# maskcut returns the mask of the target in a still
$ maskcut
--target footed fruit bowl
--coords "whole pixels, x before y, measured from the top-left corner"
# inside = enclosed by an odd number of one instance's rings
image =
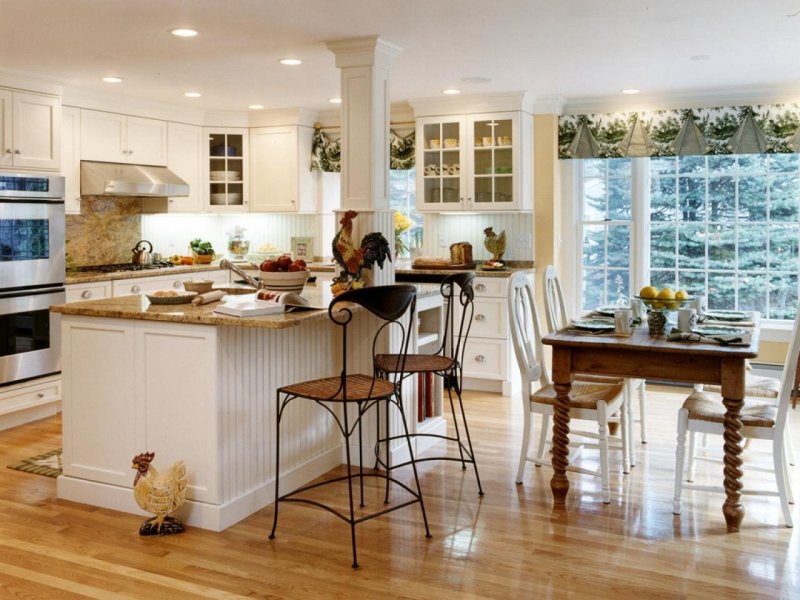
[[[639,300],[650,310],[665,310],[670,311],[685,307],[693,301],[694,297],[679,298],[677,299],[635,296]]]
[[[298,293],[302,292],[310,274],[307,269],[295,271],[260,271],[260,288],[273,291]]]

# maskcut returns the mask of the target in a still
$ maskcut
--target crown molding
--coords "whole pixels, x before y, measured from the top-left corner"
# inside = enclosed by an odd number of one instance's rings
[[[288,109],[274,109],[253,111],[249,113],[249,127],[276,126],[300,126],[313,127],[319,118],[319,113],[303,108],[292,108]]]
[[[4,87],[21,90],[61,96],[66,82],[50,78],[33,75],[29,73],[8,69],[0,68],[0,84]]]
[[[415,117],[430,116],[442,116],[451,114],[493,112],[520,111],[533,113],[534,104],[533,100],[525,90],[499,93],[468,95],[414,99],[407,101],[413,109]]]

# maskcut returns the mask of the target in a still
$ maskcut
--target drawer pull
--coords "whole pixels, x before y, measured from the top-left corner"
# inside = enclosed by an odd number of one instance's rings
[[[44,398],[45,396],[46,395],[42,392],[38,392],[40,393],[37,393],[37,398]]]
[[[475,286],[475,289],[480,292],[484,292],[486,291],[486,287],[484,284],[480,283]]]
[[[90,299],[93,295],[91,291],[89,290],[84,290],[81,295],[82,298],[86,299]]]
[[[483,314],[479,314],[475,316],[475,320],[481,322],[483,322],[487,320],[487,317]]]
[[[131,292],[135,293],[139,293],[141,290],[140,286],[138,285],[133,285],[131,288]]]
[[[176,288],[182,288],[183,286],[182,282],[178,280],[176,280],[175,282],[174,280],[173,287]]]
[[[484,355],[480,355],[480,354],[475,356],[475,361],[479,363],[485,363],[487,359],[486,358]]]

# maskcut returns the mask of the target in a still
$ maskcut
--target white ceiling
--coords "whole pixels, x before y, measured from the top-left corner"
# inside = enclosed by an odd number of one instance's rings
[[[454,86],[469,94],[526,90],[535,98],[560,96],[577,103],[588,98],[617,97],[622,88],[640,88],[643,98],[712,93],[736,89],[800,91],[800,0],[208,0],[0,0],[0,70],[43,78],[65,87],[155,101],[197,109],[242,111],[255,102],[269,108],[299,107],[330,111],[329,98],[339,95],[339,73],[324,42],[374,34],[403,49],[390,72],[391,101],[440,96],[442,88]],[[178,39],[167,32],[177,26],[195,27],[201,34],[193,39]],[[301,67],[286,67],[277,62],[285,56],[303,59]],[[99,81],[103,75],[119,75],[125,82],[113,86]],[[489,83],[468,83],[463,78],[490,77]],[[184,91],[201,91],[200,99],[183,98]]]

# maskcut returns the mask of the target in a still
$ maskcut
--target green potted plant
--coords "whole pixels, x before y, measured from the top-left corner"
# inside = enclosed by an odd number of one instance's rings
[[[215,254],[212,243],[208,241],[204,241],[199,238],[197,238],[190,241],[190,247],[193,257],[194,263],[199,264],[209,264],[214,260]]]

